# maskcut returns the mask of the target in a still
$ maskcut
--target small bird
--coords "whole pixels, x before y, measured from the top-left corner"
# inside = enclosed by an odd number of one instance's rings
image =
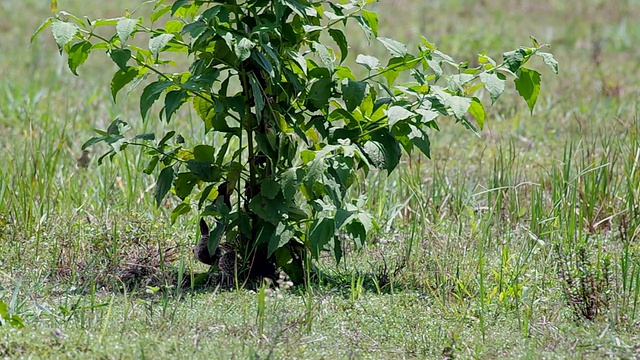
[[[218,247],[214,253],[215,254],[211,254],[208,249],[209,239],[210,235],[209,228],[204,219],[200,218],[200,225],[201,237],[198,243],[194,247],[193,251],[195,256],[197,260],[205,264],[209,265],[213,265],[221,258],[221,252]]]
[[[87,168],[91,160],[90,155],[90,150],[88,149],[84,149],[83,151],[82,149],[82,154],[76,159],[77,167],[80,168]]]
[[[222,255],[220,256],[218,266],[221,272],[222,276],[222,283],[229,285],[233,284],[233,280],[238,270],[238,256],[232,244],[228,243],[222,243],[216,250],[220,250]]]
[[[223,243],[217,246],[213,254],[209,252],[209,243],[210,235],[209,228],[204,219],[200,219],[200,225],[201,237],[199,241],[194,247],[194,254],[197,260],[208,265],[213,265],[217,264],[222,276],[222,283],[226,285],[231,285],[237,272],[238,260],[238,256],[233,245],[230,243]]]

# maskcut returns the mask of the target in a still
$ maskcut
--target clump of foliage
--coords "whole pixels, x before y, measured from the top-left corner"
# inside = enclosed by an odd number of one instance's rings
[[[451,117],[474,132],[483,127],[486,109],[476,93],[484,87],[493,103],[505,90],[507,76],[513,77],[516,88],[532,111],[540,91],[540,72],[523,66],[536,55],[557,73],[557,63],[534,38],[533,47],[523,47],[504,53],[502,64],[485,54],[478,55],[478,67],[456,61],[423,37],[415,53],[394,39],[378,36],[378,16],[365,8],[372,0],[355,0],[336,2],[308,0],[223,0],[215,1],[181,0],[168,4],[163,0],[146,1],[145,5],[154,7],[148,20],[127,11],[123,17],[110,19],[81,18],[57,9],[57,1],[51,1],[54,14],[36,32],[34,36],[49,26],[60,51],[68,54],[68,65],[74,75],[92,52],[104,50],[117,66],[110,85],[114,102],[123,87],[145,84],[140,96],[140,115],[148,122],[153,103],[163,103],[157,118],[166,122],[168,131],[160,137],[153,134],[125,135],[129,123],[119,119],[83,145],[83,149],[104,141],[112,147],[98,162],[133,145],[142,146],[149,161],[143,173],[157,175],[155,198],[159,205],[169,192],[183,201],[170,213],[173,220],[196,209],[204,216],[216,219],[209,238],[209,250],[213,253],[221,242],[233,244],[242,262],[240,269],[246,270],[258,259],[286,271],[294,281],[302,281],[309,254],[313,259],[327,249],[340,262],[344,239],[352,239],[356,247],[362,246],[367,236],[378,225],[363,209],[364,198],[347,198],[347,192],[357,179],[358,172],[375,168],[393,172],[403,152],[411,154],[415,149],[430,157],[429,136],[442,117]],[[370,41],[379,43],[389,51],[389,60],[384,62],[370,55],[357,54],[354,62],[368,74],[359,79],[345,61],[350,57],[349,38],[343,29],[350,21],[359,25]],[[179,108],[190,105],[202,120],[208,141],[191,147],[184,137],[169,128]],[[166,53],[176,53],[191,63],[187,69],[179,69]],[[100,36],[95,30],[106,27],[114,29],[112,37]],[[138,46],[140,38],[149,42],[147,47]]]

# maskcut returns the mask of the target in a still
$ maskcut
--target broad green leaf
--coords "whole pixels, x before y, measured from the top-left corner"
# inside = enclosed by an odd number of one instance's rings
[[[294,237],[295,233],[292,227],[288,223],[284,222],[279,222],[276,228],[269,241],[268,252],[267,256],[269,257],[278,249],[288,244],[290,240]]]
[[[181,90],[173,90],[168,92],[165,96],[165,119],[168,124],[172,116],[189,98],[187,90],[179,89]]]
[[[150,19],[152,23],[154,23],[163,15],[172,10],[170,6],[162,6],[157,10],[153,12],[150,16]]]
[[[450,96],[446,101],[446,105],[450,106],[450,107],[453,112],[456,119],[461,120],[465,115],[468,110],[471,103],[471,99],[469,98],[458,96]]]
[[[163,91],[173,84],[173,82],[166,80],[159,80],[146,86],[141,96],[140,101],[140,112],[143,119],[146,119],[148,114],[149,110],[153,104],[160,96]]]
[[[193,152],[194,159],[201,162],[212,162],[214,161],[214,157],[215,151],[214,147],[210,145],[198,145],[194,147]]]
[[[174,186],[175,192],[178,197],[183,200],[190,195],[194,186],[198,183],[198,179],[190,172],[182,172],[177,175]]]
[[[326,244],[334,237],[335,233],[335,223],[333,219],[327,218],[323,218],[318,220],[315,220],[310,231],[309,238],[309,245],[311,253],[313,257],[318,258],[320,253],[323,249]]]
[[[311,112],[325,107],[329,105],[329,98],[331,97],[332,89],[332,80],[329,78],[322,78],[313,83],[309,91],[307,98],[307,106]]]
[[[280,185],[279,183],[275,181],[270,179],[265,179],[261,184],[261,195],[262,195],[266,198],[272,200],[277,196],[280,190]]]
[[[126,122],[121,120],[117,118],[112,121],[112,122],[107,129],[107,135],[111,136],[116,135],[121,135],[123,134],[130,129],[130,125]]]
[[[210,161],[198,161],[194,159],[187,161],[186,167],[196,178],[205,182],[216,182],[220,180],[222,175],[221,170]]]
[[[152,53],[153,56],[157,61],[159,52],[165,47],[174,36],[173,34],[161,34],[155,37],[154,37],[149,40],[149,44],[148,46]]]
[[[541,77],[540,73],[535,70],[524,68],[520,68],[518,73],[518,77],[514,80],[517,91],[526,102],[529,108],[531,113],[532,113],[540,91],[540,81]]]
[[[516,73],[517,71],[522,65],[525,60],[526,52],[522,47],[518,49],[513,51],[507,52],[503,54],[503,59],[504,63],[507,67],[512,73]]]
[[[345,66],[338,66],[336,69],[335,74],[338,80],[350,79],[354,81],[358,80],[357,79],[353,74],[350,68]]]
[[[367,38],[369,40],[376,37],[373,33],[373,31],[371,27],[363,16],[354,16],[354,18],[360,26],[362,30]]]
[[[541,52],[537,52],[536,54],[542,58],[545,64],[549,66],[554,72],[556,74],[558,74],[558,63],[555,59],[553,55],[551,53]]]
[[[51,17],[46,20],[46,21],[42,23],[38,29],[31,35],[30,39],[30,43],[32,43],[36,36],[40,33],[45,29],[51,25],[54,20],[55,19]]]
[[[347,110],[351,112],[355,110],[362,102],[366,94],[368,84],[363,81],[353,81],[347,78],[342,87],[343,99],[345,102]]]
[[[250,40],[246,38],[242,38],[236,43],[234,51],[240,62],[247,60],[251,55],[251,50],[255,47],[255,43],[254,43]]]
[[[109,137],[107,136],[100,136],[96,137],[93,137],[86,141],[81,147],[82,151],[83,150],[100,142],[104,141]]]
[[[222,237],[224,234],[227,226],[223,223],[217,223],[216,227],[210,232],[209,236],[209,240],[207,248],[210,254],[215,254],[216,250],[220,244]]]
[[[173,181],[174,175],[174,171],[172,167],[165,167],[160,173],[156,182],[155,195],[156,205],[159,207],[170,189]]]
[[[307,63],[305,58],[299,53],[294,51],[288,50],[287,49],[287,53],[291,59],[295,62],[305,75],[306,75],[308,70],[307,67]]]
[[[126,70],[126,65],[129,60],[131,57],[131,51],[128,49],[125,49],[118,48],[111,50],[109,53],[110,57],[118,66],[122,71]]]
[[[372,164],[377,168],[384,169],[389,173],[395,169],[399,162],[401,155],[401,149],[399,143],[391,133],[386,129],[381,129],[371,134],[371,140],[367,141],[363,146],[363,151],[367,156]]]
[[[377,37],[378,33],[378,15],[374,12],[366,10],[363,9],[361,12],[364,19],[367,23],[372,33],[373,37]]]
[[[429,138],[425,131],[411,124],[408,124],[411,130],[408,136],[412,143],[419,148],[422,153],[430,159],[430,143]]]
[[[111,81],[110,86],[111,92],[114,102],[118,101],[117,100],[117,93],[127,84],[137,77],[138,73],[138,69],[134,67],[127,67],[127,68],[119,70],[115,73]]]
[[[74,75],[78,76],[77,69],[80,66],[85,62],[88,57],[92,47],[92,44],[88,41],[82,41],[75,44],[69,49],[68,54],[68,65],[70,69]]]
[[[137,19],[126,18],[122,18],[117,21],[116,27],[116,32],[121,43],[121,44],[125,44],[129,37],[135,30],[137,24],[138,24],[139,20]]]
[[[263,98],[261,89],[258,81],[253,73],[249,73],[249,80],[251,85],[255,106],[255,114],[257,119],[259,123],[262,122],[262,112],[265,106],[265,102]]]
[[[386,114],[388,118],[388,122],[390,129],[396,122],[407,119],[415,115],[416,114],[400,106],[392,106],[386,110]]]
[[[159,161],[159,156],[153,156],[152,158],[145,169],[144,168],[143,173],[148,174],[146,175],[151,175],[155,169]]]
[[[57,20],[51,24],[52,33],[61,54],[66,44],[70,42],[79,30],[77,26],[73,24]]]
[[[164,29],[167,33],[171,33],[176,34],[180,33],[183,28],[184,24],[182,21],[176,20],[170,20],[165,23],[164,28]]]
[[[482,72],[479,76],[481,82],[482,82],[489,93],[493,104],[499,97],[504,92],[506,80],[505,76],[503,74],[494,72],[492,73]]]
[[[380,61],[376,58],[372,56],[367,55],[359,54],[356,59],[356,63],[357,63],[365,67],[369,70],[374,70],[379,69],[381,65]]]
[[[250,57],[266,72],[273,78],[275,75],[274,69],[272,64],[266,56],[261,53],[257,51],[253,51]]]
[[[324,45],[320,44],[321,43],[314,42],[313,47],[318,54],[321,60],[326,67],[329,71],[331,73],[333,73],[334,69],[335,69],[334,58],[329,48]]]
[[[171,225],[175,224],[176,221],[179,216],[187,213],[191,211],[191,206],[188,204],[183,202],[176,206],[170,215]]]
[[[341,56],[340,63],[341,63],[345,60],[348,54],[348,43],[346,38],[344,34],[341,30],[335,29],[329,29],[329,34],[333,39],[336,43],[340,49],[340,58]]]
[[[393,57],[403,57],[408,54],[408,51],[406,45],[393,39],[381,37],[376,38],[388,49]]]
[[[262,219],[274,225],[281,221],[286,213],[288,212],[288,206],[282,194],[278,194],[274,199],[269,199],[263,196],[256,196],[249,202],[249,209],[252,211]]]
[[[481,102],[478,98],[474,97],[470,103],[468,111],[476,120],[480,129],[482,130],[484,125],[485,119],[485,111],[483,106]]]
[[[155,140],[155,134],[153,133],[143,133],[134,136],[134,139],[139,139],[147,141],[151,141]]]

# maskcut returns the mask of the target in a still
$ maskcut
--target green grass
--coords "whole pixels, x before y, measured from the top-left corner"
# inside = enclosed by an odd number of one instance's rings
[[[371,6],[381,14],[380,35],[416,44],[419,32],[457,58],[473,60],[482,49],[493,57],[528,41],[529,34],[551,44],[562,71],[556,76],[542,66],[543,84],[541,97],[533,115],[513,90],[491,109],[480,139],[459,126],[443,120],[440,132],[431,134],[433,159],[406,158],[393,176],[373,172],[357,189],[368,196],[367,207],[382,227],[362,253],[350,251],[338,268],[325,258],[317,263],[322,271],[318,283],[308,288],[241,290],[179,288],[177,279],[188,279],[207,269],[193,261],[190,250],[197,237],[197,213],[170,225],[171,200],[157,209],[153,202],[153,178],[140,174],[144,162],[136,148],[99,167],[94,162],[83,172],[74,166],[83,142],[119,115],[142,132],[162,129],[157,122],[140,123],[135,94],[114,105],[107,87],[115,67],[95,53],[74,77],[46,31],[28,48],[29,36],[48,15],[47,1],[3,2],[0,51],[0,150],[0,300],[25,321],[23,329],[0,325],[0,357],[15,358],[299,358],[438,358],[448,353],[460,358],[632,358],[640,355],[640,249],[640,123],[637,103],[640,64],[636,61],[640,14],[636,1],[530,2],[508,1],[382,1]],[[95,18],[119,16],[136,1],[110,1],[94,7],[76,0],[58,2],[61,9]],[[195,141],[203,140],[201,123],[187,111],[176,124]],[[384,48],[369,48],[365,40],[353,40],[351,52],[384,55]]]

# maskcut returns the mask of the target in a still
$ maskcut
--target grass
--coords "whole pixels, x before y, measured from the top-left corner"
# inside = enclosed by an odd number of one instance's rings
[[[233,291],[183,289],[176,285],[206,269],[193,261],[190,250],[196,240],[197,214],[170,225],[168,217],[172,204],[158,208],[153,205],[152,178],[139,174],[144,161],[135,149],[99,167],[94,162],[84,172],[74,167],[81,143],[117,115],[127,119],[141,132],[162,128],[160,124],[138,122],[135,95],[113,105],[107,85],[115,66],[95,55],[79,70],[81,77],[72,76],[46,33],[27,48],[30,35],[48,15],[48,3],[29,1],[2,3],[4,38],[0,50],[0,147],[4,154],[0,169],[0,300],[7,304],[7,313],[23,318],[24,327],[0,326],[0,356],[10,358],[143,358],[148,357],[227,358],[632,358],[640,355],[640,249],[640,122],[638,118],[638,28],[633,26],[640,18],[635,0],[608,2],[590,0],[575,4],[554,0],[532,3],[513,1],[382,1],[371,6],[381,14],[380,35],[416,44],[419,32],[459,59],[473,59],[481,49],[498,58],[501,52],[528,42],[529,33],[550,44],[562,68],[558,77],[543,68],[543,93],[533,115],[513,91],[491,109],[481,138],[476,138],[460,126],[442,122],[440,132],[431,134],[433,159],[409,157],[391,177],[374,172],[359,186],[368,196],[367,207],[382,226],[363,252],[349,252],[340,267],[321,259],[322,276],[315,286]],[[98,7],[75,1],[60,1],[60,9],[93,17],[120,16],[132,2],[114,0]],[[197,142],[202,139],[201,123],[187,112],[178,125]],[[384,53],[354,40],[351,52]]]

